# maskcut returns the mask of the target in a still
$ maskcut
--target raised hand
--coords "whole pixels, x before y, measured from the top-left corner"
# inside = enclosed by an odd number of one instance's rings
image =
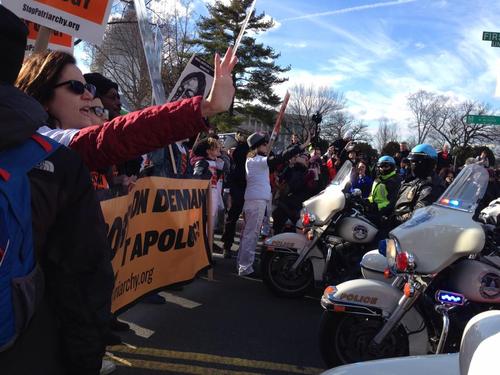
[[[235,91],[232,75],[232,71],[238,60],[236,56],[233,56],[232,48],[230,46],[222,59],[217,52],[214,61],[215,70],[214,71],[214,79],[209,97],[202,102],[201,111],[203,117],[208,117],[228,110],[232,102]]]

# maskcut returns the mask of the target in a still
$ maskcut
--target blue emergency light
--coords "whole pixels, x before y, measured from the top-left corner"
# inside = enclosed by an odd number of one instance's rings
[[[465,297],[462,295],[458,293],[448,292],[449,291],[438,290],[436,293],[436,297],[435,297],[437,301],[443,304],[450,305],[454,305],[463,306],[466,301]]]

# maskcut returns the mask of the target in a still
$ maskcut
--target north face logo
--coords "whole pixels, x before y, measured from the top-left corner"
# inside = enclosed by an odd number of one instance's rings
[[[54,173],[55,169],[54,165],[52,162],[45,160],[37,164],[34,168],[37,169],[52,173]]]

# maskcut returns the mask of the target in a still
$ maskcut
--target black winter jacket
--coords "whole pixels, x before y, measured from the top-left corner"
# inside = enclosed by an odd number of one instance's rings
[[[89,173],[76,153],[62,146],[45,160],[44,167],[38,166],[30,171],[32,217],[35,254],[45,276],[45,292],[44,297],[27,329],[18,339],[12,348],[0,354],[1,374],[98,374],[105,348],[103,337],[108,325],[113,284],[113,273],[110,261],[110,250],[107,244],[104,220],[92,186]],[[46,118],[46,113],[37,102],[11,86],[0,85],[0,151],[21,143],[31,136]]]
[[[445,189],[443,180],[437,175],[433,173],[433,176],[424,179],[420,178],[416,178],[408,182],[404,182],[399,190],[398,197],[395,205],[393,214],[394,220],[394,225],[396,226],[410,219],[414,211],[418,209],[433,204],[441,195]]]
[[[230,189],[240,189],[244,191],[246,187],[246,172],[245,165],[249,148],[248,144],[245,142],[238,142],[238,144],[233,152],[232,157],[231,169],[227,179],[227,182]]]

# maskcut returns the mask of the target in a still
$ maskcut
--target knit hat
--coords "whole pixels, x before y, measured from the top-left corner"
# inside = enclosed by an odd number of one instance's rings
[[[255,132],[248,137],[247,141],[248,147],[249,145],[250,149],[255,149],[265,143],[268,143],[269,141],[267,134],[260,132]]]
[[[88,73],[83,75],[87,83],[92,84],[96,87],[96,97],[102,98],[101,97],[106,95],[110,89],[114,88],[118,91],[118,84],[105,77],[99,73]]]
[[[0,60],[0,82],[13,85],[17,78],[23,62],[27,41],[28,29],[24,22],[13,13],[0,4],[0,47],[4,52]]]

